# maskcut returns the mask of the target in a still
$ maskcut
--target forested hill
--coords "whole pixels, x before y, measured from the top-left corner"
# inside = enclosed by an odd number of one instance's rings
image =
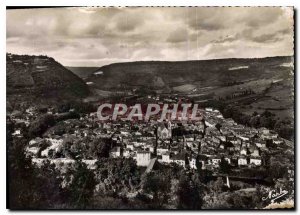
[[[121,89],[127,88],[144,87],[157,90],[161,89],[168,90],[172,90],[172,88],[188,84],[204,87],[211,86],[217,86],[229,84],[237,82],[242,82],[255,79],[274,78],[285,78],[290,74],[287,74],[285,65],[291,63],[293,59],[292,57],[267,57],[269,58],[246,59],[220,59],[212,60],[190,61],[167,62],[163,61],[148,61],[111,64],[100,68],[95,72],[86,80],[94,83],[94,87],[98,89],[107,90],[120,88]]]
[[[6,58],[7,68],[6,72],[7,82],[7,94],[8,98],[15,95],[22,95],[26,100],[26,97],[32,97],[50,99],[54,98],[57,99],[72,99],[83,98],[89,95],[89,91],[88,87],[83,80],[74,74],[52,58],[45,56],[37,56],[21,55],[7,54]]]

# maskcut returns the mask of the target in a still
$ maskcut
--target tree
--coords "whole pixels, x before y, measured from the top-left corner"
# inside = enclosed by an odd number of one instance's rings
[[[57,207],[58,204],[63,204],[65,199],[66,199],[64,195],[64,191],[61,185],[62,183],[62,178],[59,171],[55,166],[55,164],[51,164],[49,160],[46,160],[42,165],[40,168],[36,168],[35,170],[36,178],[35,190],[39,192],[40,200],[40,208],[44,209],[45,208],[52,208]]]
[[[278,132],[279,136],[280,136],[286,139],[292,140],[294,136],[294,128],[292,122],[289,120],[280,120],[282,121],[277,121],[274,127],[274,129]]]
[[[100,159],[103,158],[107,158],[109,157],[109,153],[113,143],[111,138],[98,138],[89,143],[88,156],[94,158]]]
[[[177,194],[178,200],[178,206],[177,204],[178,209],[201,209],[203,203],[202,196],[202,187],[200,183],[192,180],[187,177],[188,176],[182,175],[180,178],[178,186]]]
[[[260,120],[259,116],[256,115],[252,117],[251,118],[249,122],[250,126],[257,128],[260,126],[260,122],[259,118]]]
[[[133,190],[139,185],[140,181],[140,174],[135,160],[131,159],[115,158],[102,158],[97,161],[96,166],[95,175],[96,173],[96,179],[99,183],[103,185],[99,191],[100,195],[103,194],[107,195],[107,194],[112,192],[120,193],[129,189]],[[108,187],[106,183],[108,180],[115,183],[110,183]]]
[[[221,177],[218,177],[216,181],[210,182],[209,186],[212,191],[214,191],[215,195],[217,193],[221,193],[223,190],[224,185],[223,181]]]
[[[187,132],[183,129],[185,128],[181,126],[179,127],[175,127],[177,128],[172,129],[172,136],[178,136],[176,137],[181,136],[182,136]]]
[[[219,165],[220,171],[222,173],[228,174],[229,172],[230,174],[231,168],[230,164],[226,161],[224,157],[223,158],[222,156],[221,161]]]
[[[88,207],[91,200],[93,196],[96,183],[95,177],[93,172],[88,169],[86,164],[79,160],[77,160],[74,165],[74,169],[75,170],[71,171],[73,178],[68,188],[69,197],[70,201],[72,207],[77,208],[83,209]]]
[[[27,143],[27,139],[18,139],[20,140],[15,140],[9,143],[8,148],[8,162],[9,168],[8,166],[9,174],[8,178],[9,188],[8,192],[9,200],[9,208],[13,209],[17,209],[34,208],[37,202],[33,194],[35,191],[33,183],[34,181],[34,169],[31,163],[31,159],[25,156],[24,147]]]
[[[196,165],[197,171],[200,175],[202,168],[202,163],[200,159],[200,155],[197,155],[196,160]]]
[[[97,153],[97,156],[100,157],[109,157],[109,152],[112,146],[112,139],[110,138],[103,138],[105,139],[101,139]]]
[[[278,158],[274,157],[273,156],[270,160],[270,166],[268,167],[269,171],[269,177],[271,177],[273,179],[284,178],[288,176],[288,169],[286,165],[278,160]]]
[[[220,123],[217,123],[215,126],[217,129],[217,130],[221,131],[220,130],[222,126]]]
[[[60,185],[61,183],[61,178],[58,171],[56,171],[54,166],[49,163],[45,163],[40,169],[31,163],[31,157],[26,156],[24,148],[29,141],[26,139],[22,138],[20,139],[16,139],[10,142],[8,149],[8,171],[8,191],[9,197],[8,202],[10,209],[41,209],[52,208],[58,204],[62,202],[61,196],[63,192]]]
[[[188,164],[190,164],[189,157],[188,153],[185,153],[185,167],[186,169],[190,169],[190,165]],[[188,150],[188,148],[186,145],[186,150]]]
[[[171,184],[170,182],[171,178],[161,172],[150,172],[150,173],[146,175],[145,180],[143,184],[143,187],[144,191],[148,192],[154,195],[152,201],[156,208],[161,208],[168,200],[168,194],[170,193],[171,189]]]
[[[41,152],[47,148],[47,147],[51,146],[51,143],[49,141],[45,140],[44,140],[39,144],[39,148],[40,147],[38,151],[37,156],[39,159],[41,156]]]
[[[56,122],[53,115],[47,114],[45,114],[36,120],[31,123],[28,132],[29,130],[29,134],[30,138],[35,138],[33,137],[41,136],[49,127],[54,126]]]

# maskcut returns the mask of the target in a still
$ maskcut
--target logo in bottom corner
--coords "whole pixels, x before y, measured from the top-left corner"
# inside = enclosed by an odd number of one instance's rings
[[[263,197],[262,198],[263,202],[264,201],[270,200],[272,204],[273,202],[274,204],[274,201],[279,199],[285,196],[289,193],[287,190],[280,188],[278,193],[278,190],[270,190],[267,196]]]

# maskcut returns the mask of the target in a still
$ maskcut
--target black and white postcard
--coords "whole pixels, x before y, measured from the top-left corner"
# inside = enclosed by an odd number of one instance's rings
[[[295,126],[294,19],[294,7],[181,7],[6,7],[6,142],[7,164],[7,208],[13,210],[69,209],[86,210],[227,210],[295,209]]]

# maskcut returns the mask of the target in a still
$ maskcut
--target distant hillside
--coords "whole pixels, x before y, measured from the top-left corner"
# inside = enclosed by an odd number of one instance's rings
[[[94,83],[95,88],[103,90],[131,88],[140,87],[144,87],[157,90],[162,89],[169,89],[174,87],[178,87],[182,85],[191,84],[203,87],[227,85],[236,82],[248,81],[253,79],[274,78],[286,78],[286,69],[283,69],[281,65],[285,63],[290,63],[292,58],[290,57],[269,57],[271,58],[251,59],[223,59],[196,61],[167,62],[159,61],[140,62],[120,63],[113,64],[102,67],[98,69],[104,73],[101,75],[95,75],[91,74],[87,80]]]
[[[7,81],[7,94],[8,98],[18,96],[25,99],[31,97],[47,99],[72,99],[83,98],[89,95],[89,90],[84,81],[53,59],[46,56],[35,56],[21,55],[7,54],[7,69],[6,73]]]
[[[92,74],[97,70],[100,68],[96,67],[66,67],[67,69],[71,71],[78,76],[83,79],[85,79]]]
[[[183,96],[188,97],[198,103],[204,104],[212,100],[220,100],[228,104],[238,107],[242,112],[250,115],[256,112],[260,113],[265,110],[269,110],[276,114],[279,118],[283,119],[287,118],[293,121],[294,87],[294,66],[293,57],[267,57],[269,58],[249,59],[223,59],[196,61],[168,62],[153,61],[145,62],[140,62],[118,63],[101,67],[95,73],[90,75],[86,80],[94,93],[101,97],[106,98],[123,93],[123,97],[127,95],[137,94],[144,96],[154,93],[167,96]]]

